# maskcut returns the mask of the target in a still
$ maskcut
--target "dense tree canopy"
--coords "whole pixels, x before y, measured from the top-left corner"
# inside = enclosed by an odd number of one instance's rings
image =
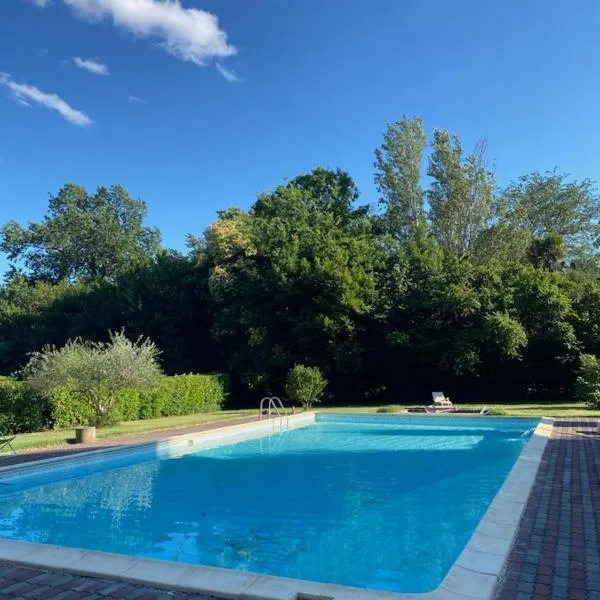
[[[122,186],[99,187],[94,195],[90,195],[83,187],[69,183],[55,196],[50,196],[48,212],[42,223],[31,223],[25,228],[14,222],[7,223],[2,229],[0,239],[0,249],[8,254],[9,259],[23,265],[33,278],[56,282],[61,280],[114,281],[118,275],[152,260],[160,245],[160,235],[157,230],[144,227],[143,223],[146,213],[146,204],[142,201],[132,199]]]
[[[418,402],[426,399],[432,388],[444,389],[459,401],[477,401],[569,398],[593,377],[588,372],[600,353],[599,202],[593,181],[578,182],[555,171],[525,175],[504,189],[498,187],[482,141],[469,153],[457,135],[435,129],[429,142],[422,119],[405,117],[387,127],[375,156],[375,181],[380,195],[361,204],[358,189],[348,172],[317,168],[259,196],[248,210],[225,208],[204,232],[191,232],[186,255],[161,248],[159,232],[145,225],[146,205],[119,186],[100,188],[92,195],[70,183],[52,197],[44,221],[23,226],[12,222],[2,228],[1,247],[13,265],[0,291],[0,373],[10,374],[27,362],[28,355],[48,344],[60,345],[76,337],[95,342],[107,341],[110,330],[151,338],[161,351],[161,366],[166,373],[221,370],[232,375],[235,402],[267,392],[285,393],[286,376],[295,365],[318,368],[328,382],[325,399],[331,402],[372,401]]]

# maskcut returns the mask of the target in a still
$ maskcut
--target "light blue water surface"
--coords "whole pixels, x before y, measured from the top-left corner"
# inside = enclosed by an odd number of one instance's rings
[[[0,536],[59,545],[252,571],[268,574],[401,592],[426,592],[437,587],[465,545],[510,470],[528,438],[523,435],[539,421],[519,419],[319,415],[315,425],[169,459],[149,460],[147,455],[130,460],[133,464],[109,470],[85,467],[37,483],[0,485]]]

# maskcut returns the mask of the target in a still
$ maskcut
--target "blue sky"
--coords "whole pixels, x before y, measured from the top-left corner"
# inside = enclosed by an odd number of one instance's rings
[[[403,0],[183,0],[166,5],[160,0],[148,0],[136,9],[132,0],[1,0],[0,15],[0,223],[42,219],[49,196],[70,180],[94,189],[99,184],[119,183],[149,204],[149,224],[160,226],[166,246],[183,249],[186,233],[198,234],[213,220],[218,209],[236,205],[247,209],[257,194],[317,165],[348,170],[358,183],[364,203],[374,201],[373,154],[386,124],[406,114],[423,116],[428,128],[445,128],[460,134],[467,150],[484,136],[501,185],[526,172],[557,167],[578,177],[600,178],[600,3],[596,0],[559,1]]]

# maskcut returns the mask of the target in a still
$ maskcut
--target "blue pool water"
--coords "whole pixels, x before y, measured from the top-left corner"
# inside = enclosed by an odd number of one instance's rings
[[[536,425],[538,421],[517,419],[319,415],[316,424],[282,433],[168,459],[133,458],[128,465],[110,469],[86,466],[36,482],[0,484],[0,536],[88,549],[253,571],[268,574],[402,592],[425,592],[436,588],[460,553],[527,441],[522,434]]]

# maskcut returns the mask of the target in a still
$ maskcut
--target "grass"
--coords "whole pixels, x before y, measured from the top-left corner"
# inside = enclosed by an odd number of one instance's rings
[[[173,429],[220,421],[257,415],[257,409],[248,409],[244,410],[229,410],[180,416],[166,417],[139,421],[125,422],[97,430],[97,439],[115,438],[126,435],[145,433],[167,429]],[[582,403],[556,403],[552,404],[486,404],[488,408],[498,413],[510,416],[551,417],[600,417],[600,410],[592,410]],[[13,444],[17,451],[67,446],[74,435],[73,427],[69,429],[25,434],[19,434]],[[411,408],[417,408],[417,405],[388,405],[384,406],[354,406],[316,407],[319,411],[334,413],[346,412],[363,413],[391,413],[398,412]],[[463,408],[480,409],[485,405],[472,405],[462,404]]]
[[[115,438],[126,435],[144,433],[167,429],[187,427],[201,424],[251,416],[257,414],[257,410],[231,410],[179,416],[175,416],[144,420],[139,421],[123,422],[116,425],[97,429],[97,439]],[[37,449],[65,446],[74,438],[74,428],[69,429],[48,431],[24,434],[19,434],[13,443],[16,450]]]
[[[541,416],[556,417],[600,417],[600,409],[589,409],[585,403],[566,403],[532,404],[463,404],[457,406],[472,410],[480,410],[485,407],[495,413],[510,416],[541,417]],[[320,410],[327,412],[391,413],[421,407],[423,405],[388,405],[386,406],[350,406],[324,407]]]

